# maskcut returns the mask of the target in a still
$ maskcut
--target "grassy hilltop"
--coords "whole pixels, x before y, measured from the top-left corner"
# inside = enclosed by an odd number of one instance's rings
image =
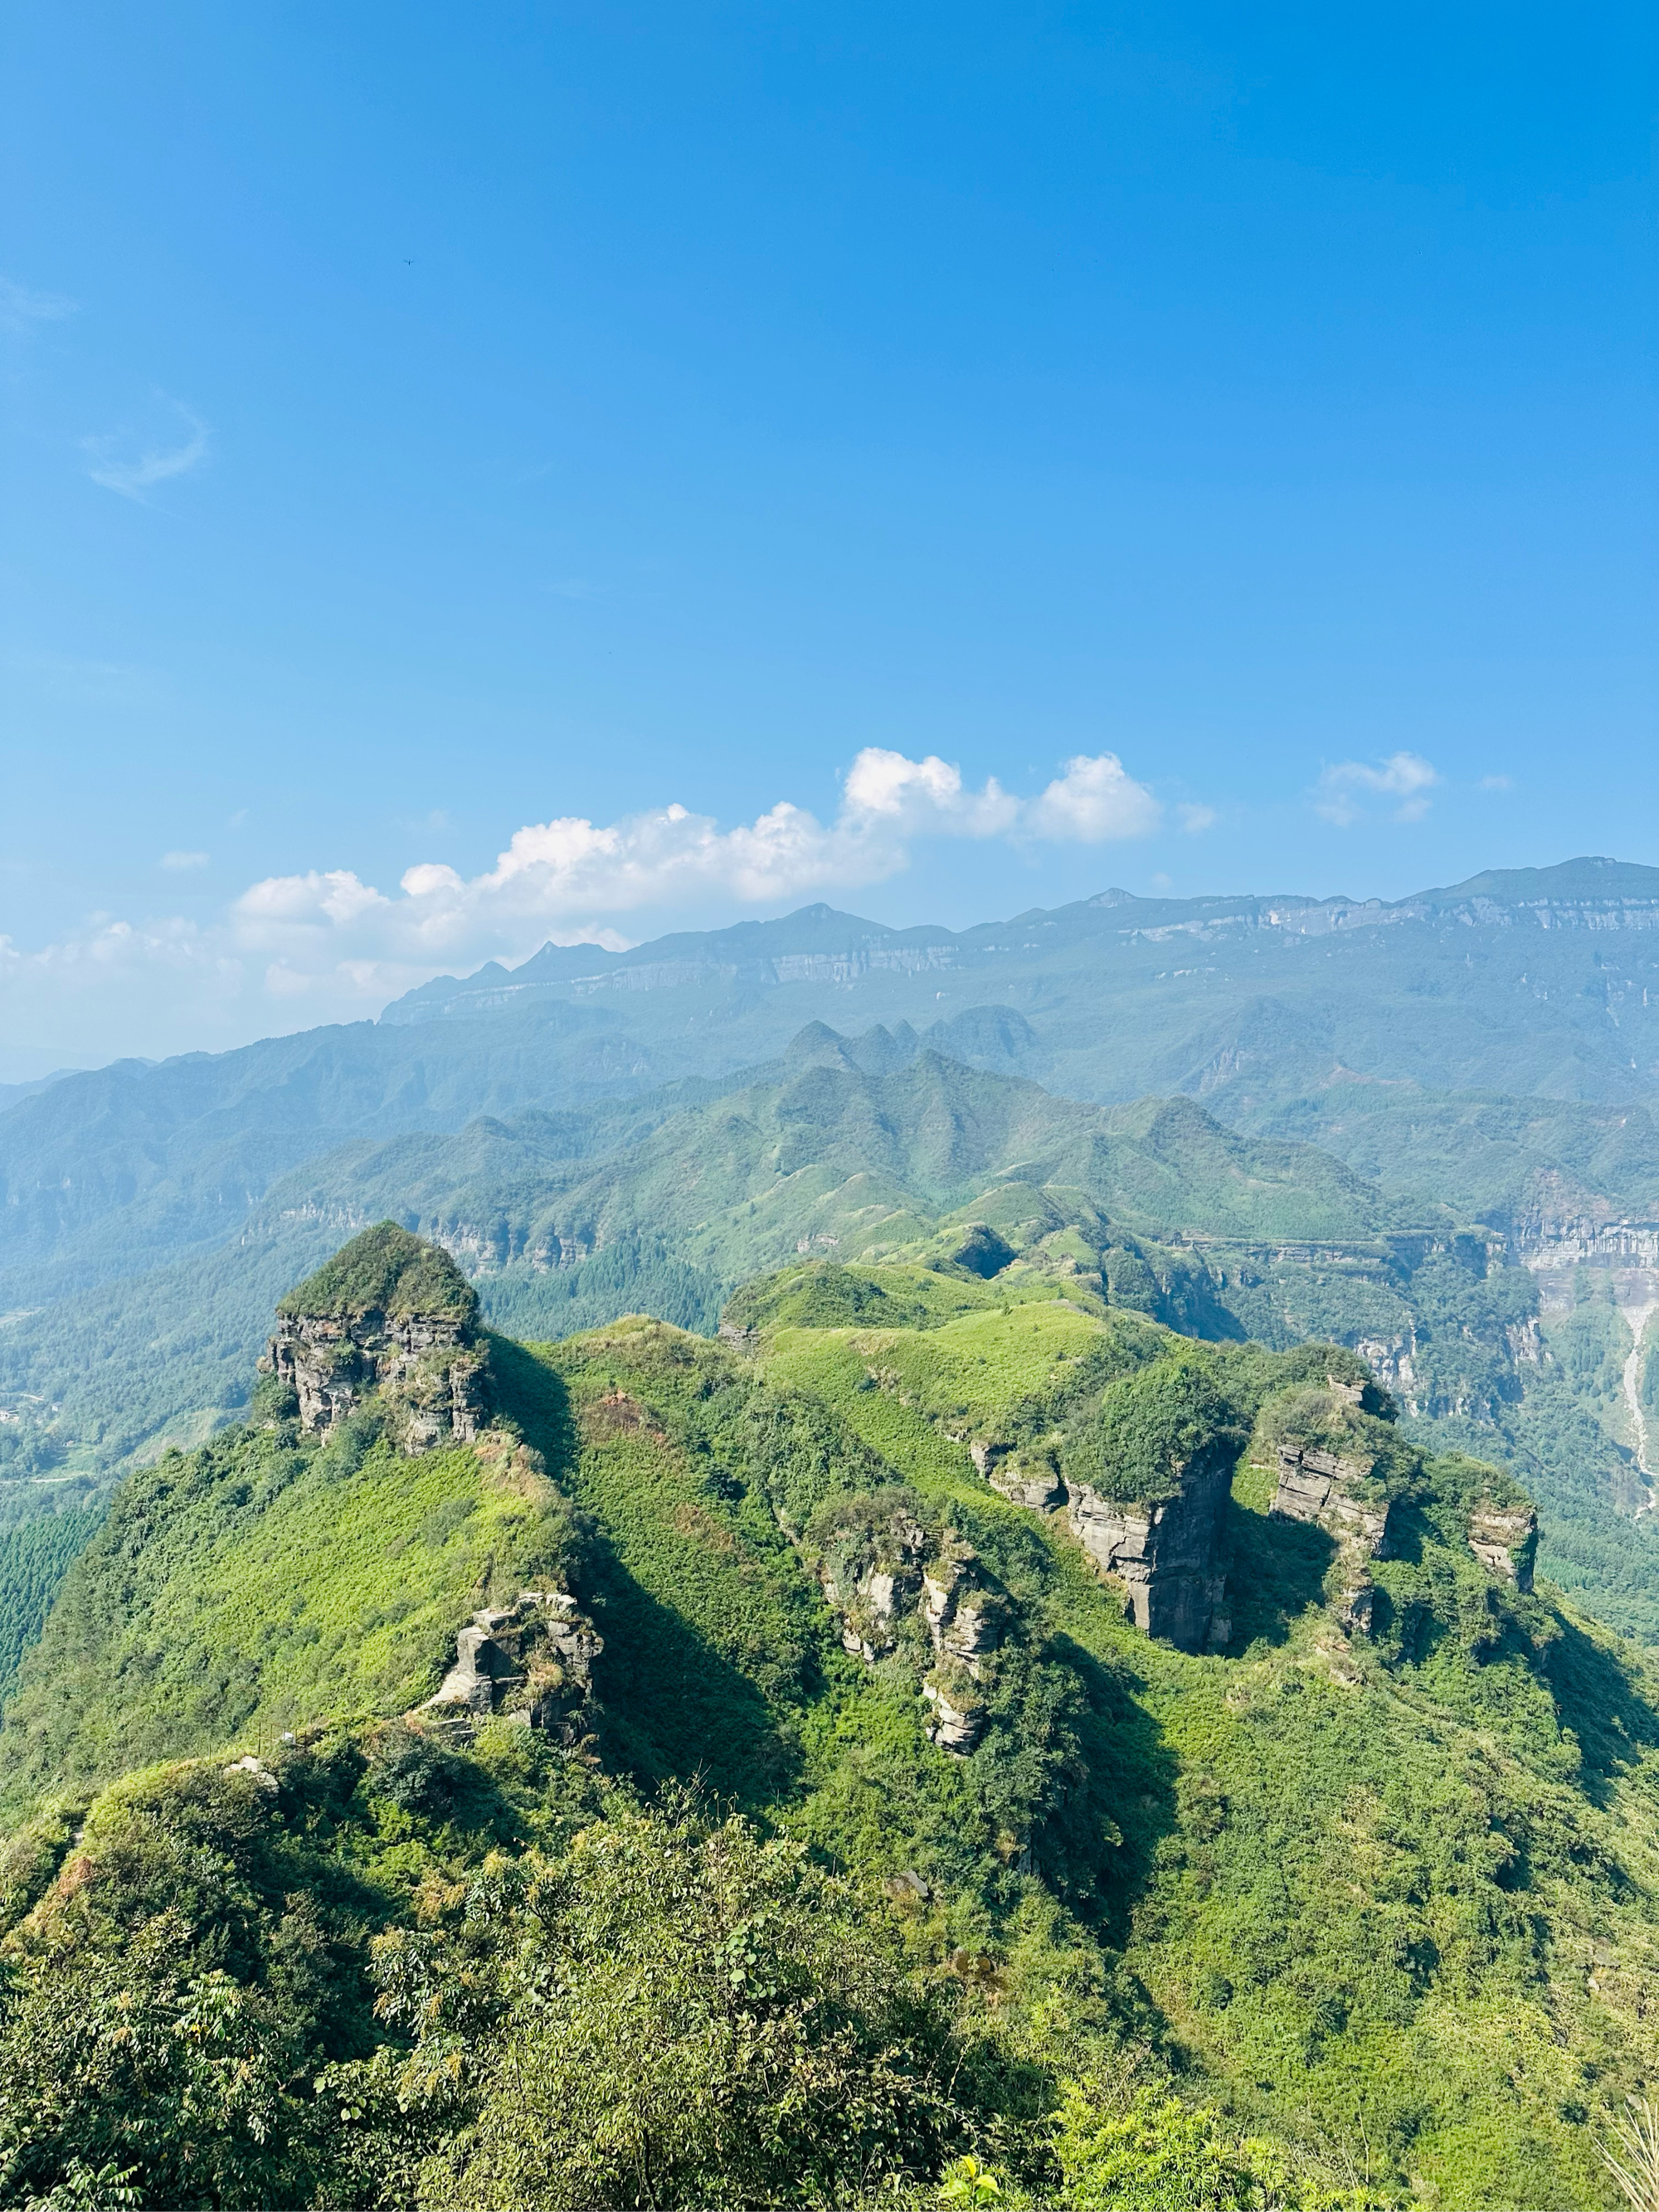
[[[638,1316],[550,1346],[489,1340],[494,1416],[477,1443],[406,1456],[369,1400],[328,1437],[308,1434],[269,1380],[247,1425],[134,1474],[65,1582],[4,1713],[0,2154],[12,2194],[131,2185],[168,2203],[717,2203],[974,2188],[973,2158],[1014,2203],[1505,2207],[1613,2204],[1594,2137],[1657,2069],[1644,1990],[1659,1954],[1659,1696],[1643,1662],[1544,1584],[1532,1595],[1471,1551],[1472,1516],[1524,1507],[1498,1470],[1413,1444],[1349,1353],[1196,1340],[1117,1306],[1050,1257],[1014,1261],[964,1238],[933,1264],[799,1262],[744,1289],[719,1341]],[[1011,1470],[1127,1501],[1174,1500],[1212,1450],[1235,1466],[1220,1543],[1225,1633],[1193,1654],[1140,1635],[1067,1521],[994,1487]],[[561,1589],[603,1640],[580,1724],[560,1742],[502,1714],[469,1731],[405,1717],[439,1689],[471,1615]],[[1279,1444],[1339,1457],[1392,1533],[1358,1621],[1348,1539],[1270,1515]]]

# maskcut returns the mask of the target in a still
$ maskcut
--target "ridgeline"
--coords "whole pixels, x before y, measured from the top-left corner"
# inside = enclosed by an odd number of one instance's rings
[[[1645,1662],[1535,1576],[1532,1505],[1501,1466],[1425,1447],[1365,1361],[1338,1345],[1200,1340],[1120,1303],[1049,1229],[1016,1254],[1008,1221],[927,1223],[921,1257],[799,1259],[739,1290],[712,1339],[639,1315],[548,1345],[489,1332],[449,1259],[389,1223],[363,1234],[285,1297],[246,1422],[128,1476],[22,1661],[0,1732],[5,1980],[0,2169],[15,2201],[471,2206],[999,2201],[1015,2205],[1587,2207],[1618,2201],[1595,2144],[1656,2071],[1646,1993],[1659,1953],[1659,1698]]]

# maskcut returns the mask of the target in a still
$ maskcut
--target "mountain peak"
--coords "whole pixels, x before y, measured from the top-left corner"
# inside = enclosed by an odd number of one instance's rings
[[[388,1220],[362,1232],[278,1303],[276,1327],[262,1364],[307,1431],[331,1431],[376,1395],[384,1423],[410,1454],[476,1439],[488,1411],[490,1393],[487,1352],[479,1341],[477,1297],[447,1253]]]
[[[356,1319],[374,1313],[392,1322],[415,1315],[438,1316],[474,1326],[479,1311],[477,1295],[448,1253],[388,1219],[362,1231],[279,1301],[276,1312],[284,1319],[302,1316]]]

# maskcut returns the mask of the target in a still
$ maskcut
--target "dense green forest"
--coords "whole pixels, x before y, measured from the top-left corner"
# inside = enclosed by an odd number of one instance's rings
[[[1186,1338],[1052,1261],[1000,1258],[988,1231],[927,1264],[799,1262],[734,1301],[724,1342],[635,1318],[541,1346],[489,1340],[494,1413],[477,1442],[405,1456],[368,1401],[320,1437],[268,1376],[245,1425],[131,1475],[67,1577],[4,1711],[0,2186],[15,2202],[521,2206],[997,2202],[1070,2206],[1579,2208],[1616,2201],[1595,2148],[1658,2069],[1644,1995],[1659,1949],[1659,1692],[1644,1659],[1473,1536],[1525,1502],[1500,1468],[1414,1442],[1361,1361],[1339,1348]],[[1200,1568],[1215,1575],[1211,1633],[1192,1651],[1139,1632],[1066,1497],[1152,1521],[1190,1504],[1216,1455],[1231,1472]],[[481,1704],[434,1705],[468,1620],[512,1624],[532,1615],[592,1626],[525,1651]],[[1387,1540],[1356,1549],[1352,1520],[1273,1517],[1284,1454],[1322,1453]]]
[[[38,1638],[63,1578],[99,1524],[100,1514],[94,1510],[70,1510],[38,1515],[0,1532],[0,1700],[9,1692],[24,1651]]]

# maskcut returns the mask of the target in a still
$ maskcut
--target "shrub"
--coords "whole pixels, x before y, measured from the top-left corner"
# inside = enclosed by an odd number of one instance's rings
[[[1184,1468],[1201,1452],[1221,1449],[1236,1455],[1246,1435],[1209,1359],[1189,1352],[1159,1359],[1140,1372],[1109,1384],[1095,1405],[1075,1416],[1066,1439],[1065,1465],[1068,1475],[1117,1500],[1155,1500],[1174,1494]]]
[[[450,1925],[435,1936],[398,1931],[377,1947],[381,2014],[415,2039],[398,2079],[400,2097],[447,2118],[450,2132],[422,2177],[424,2204],[581,2212],[592,2205],[643,2202],[713,2206],[823,2200],[931,2175],[977,2132],[951,2087],[958,2061],[946,2006],[905,1972],[896,1937],[866,1911],[853,1889],[811,1865],[801,1846],[765,1839],[740,1820],[711,1826],[684,1802],[672,1814],[628,1814],[582,1832],[565,1860],[488,1861]],[[459,2096],[471,2124],[453,2128]]]
[[[1228,2212],[1251,2203],[1248,2177],[1236,2160],[1213,2111],[1191,2108],[1146,2086],[1137,2091],[1127,2108],[1111,2112],[1079,2083],[1069,2085],[1058,2118],[1054,2147],[1064,2179],[1066,2212]]]

